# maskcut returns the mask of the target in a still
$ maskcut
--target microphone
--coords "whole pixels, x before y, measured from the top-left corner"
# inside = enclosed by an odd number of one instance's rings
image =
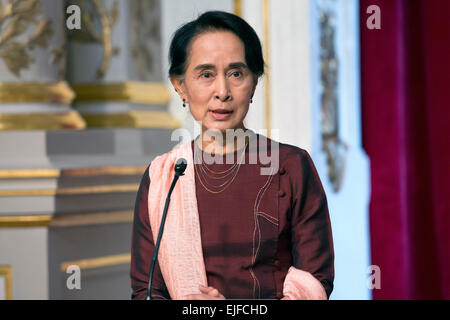
[[[176,163],[174,168],[176,175],[184,175],[184,172],[187,166],[187,161],[183,158],[179,158]]]
[[[151,296],[153,275],[154,269],[156,262],[158,254],[160,244],[163,232],[164,226],[169,205],[170,201],[170,197],[176,183],[179,177],[180,176],[184,175],[184,172],[187,166],[187,161],[183,158],[179,158],[176,163],[174,168],[175,172],[175,176],[174,177],[170,188],[167,196],[162,218],[156,243],[155,244],[155,248],[152,259],[152,262],[149,275],[149,280],[146,300],[151,300]]]

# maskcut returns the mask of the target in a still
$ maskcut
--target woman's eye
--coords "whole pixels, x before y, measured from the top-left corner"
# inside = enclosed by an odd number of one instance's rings
[[[202,77],[207,78],[211,78],[212,77],[211,73],[204,73],[203,72]]]
[[[238,77],[242,74],[240,72],[236,71],[232,73],[232,76],[234,77]]]

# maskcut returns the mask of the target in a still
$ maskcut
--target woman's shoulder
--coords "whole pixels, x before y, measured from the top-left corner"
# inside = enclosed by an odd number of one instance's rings
[[[290,159],[293,158],[298,158],[296,159],[302,158],[306,158],[310,157],[308,152],[304,149],[297,146],[285,143],[280,142],[279,145],[280,153],[283,157],[282,158]]]
[[[284,162],[295,162],[302,161],[300,162],[307,161],[311,158],[307,150],[297,146],[290,144],[277,141],[273,139],[267,138],[268,144],[273,146],[271,148],[272,150],[274,146],[279,146],[274,150],[278,150],[281,163]]]
[[[300,147],[290,144],[276,141],[272,140],[278,145],[277,149],[279,153],[279,163],[280,167],[291,173],[295,172],[300,173],[306,171],[315,171],[315,167],[311,157],[308,151]]]

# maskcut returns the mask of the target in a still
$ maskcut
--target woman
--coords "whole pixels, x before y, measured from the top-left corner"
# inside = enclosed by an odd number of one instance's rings
[[[276,142],[245,128],[244,121],[260,76],[264,73],[264,64],[260,42],[255,32],[244,20],[232,14],[216,11],[204,13],[197,19],[181,27],[174,35],[170,49],[170,78],[185,107],[187,103],[193,116],[201,124],[202,132],[196,139],[154,159],[142,178],[136,201],[133,231],[131,271],[132,299],[146,298],[150,265],[165,199],[173,176],[174,161],[183,156],[188,162],[185,175],[180,177],[172,195],[153,280],[152,299],[223,299],[227,298],[264,299],[327,299],[332,291],[334,275],[334,257],[331,230],[326,197],[311,159],[306,151],[294,146]],[[260,156],[265,153],[270,156],[270,164]],[[230,131],[239,133],[236,139],[227,135]]]

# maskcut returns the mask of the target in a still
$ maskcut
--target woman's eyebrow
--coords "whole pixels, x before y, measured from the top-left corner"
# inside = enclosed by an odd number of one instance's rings
[[[228,65],[227,69],[236,69],[240,68],[244,69],[248,69],[248,67],[245,63],[241,62],[233,62]],[[197,65],[194,69],[195,71],[202,70],[211,69],[215,70],[216,68],[216,66],[212,64],[199,64],[201,65]]]
[[[230,63],[228,67],[228,69],[235,69],[239,68],[248,69],[248,67],[245,63],[241,62],[233,62],[235,63]]]
[[[201,64],[197,66],[193,69],[197,71],[198,70],[212,69],[216,69],[216,67],[212,64]]]

